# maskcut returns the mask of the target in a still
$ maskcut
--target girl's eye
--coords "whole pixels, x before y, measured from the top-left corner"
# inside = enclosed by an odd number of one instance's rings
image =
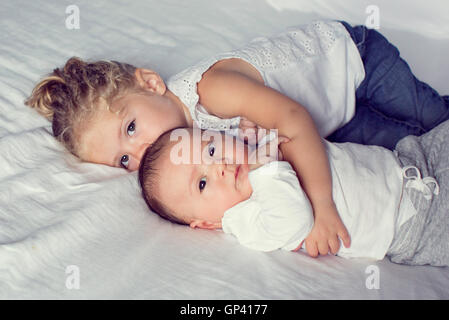
[[[204,177],[203,179],[202,177],[199,183],[199,188],[200,192],[202,192],[206,185],[206,178]]]
[[[121,158],[120,162],[121,166],[125,168],[126,169],[128,168],[129,160],[129,156],[127,155],[123,155]]]
[[[134,120],[128,125],[127,129],[127,133],[130,137],[131,136],[135,133],[136,126],[135,125],[135,120]]]
[[[208,151],[210,156],[213,157],[213,156],[215,152],[215,145],[212,143],[210,143],[208,147]]]

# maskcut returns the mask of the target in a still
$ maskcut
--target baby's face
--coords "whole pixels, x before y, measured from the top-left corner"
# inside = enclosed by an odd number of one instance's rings
[[[214,137],[205,141],[195,141],[201,146],[200,150],[202,156],[195,157],[194,150],[200,149],[194,147],[195,139],[192,133],[188,140],[190,155],[188,163],[176,164],[176,157],[179,153],[179,142],[172,142],[169,147],[169,151],[164,153],[159,170],[159,184],[157,188],[160,200],[191,226],[210,229],[221,228],[221,220],[225,211],[240,202],[249,198],[252,192],[248,177],[248,149],[245,144],[231,136],[217,133]]]

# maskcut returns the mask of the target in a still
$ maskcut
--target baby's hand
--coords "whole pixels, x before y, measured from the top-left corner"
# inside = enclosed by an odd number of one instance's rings
[[[320,208],[319,214],[315,214],[315,218],[314,225],[311,232],[305,240],[306,250],[309,255],[316,258],[318,254],[327,255],[329,251],[335,255],[338,251],[340,247],[339,237],[347,249],[350,245],[350,237],[336,209],[335,204],[333,204]]]

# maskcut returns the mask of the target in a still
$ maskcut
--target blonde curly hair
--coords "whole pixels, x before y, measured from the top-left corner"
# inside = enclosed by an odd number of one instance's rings
[[[81,133],[89,121],[94,118],[99,110],[108,110],[112,112],[121,111],[111,109],[112,102],[130,92],[142,90],[137,81],[135,75],[136,67],[128,64],[114,61],[106,61],[86,62],[76,57],[71,57],[62,68],[57,68],[50,74],[42,79],[34,88],[30,96],[25,100],[25,104],[31,107],[52,122],[53,135],[73,154],[80,157],[80,147],[79,142]]]

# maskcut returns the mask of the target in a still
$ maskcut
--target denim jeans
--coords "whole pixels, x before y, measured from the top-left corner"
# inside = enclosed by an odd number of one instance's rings
[[[348,23],[341,21],[351,36],[358,49],[364,65],[366,77],[356,91],[356,114],[350,122],[330,135],[327,139],[334,142],[354,142],[363,144],[384,146],[389,149],[393,149],[399,140],[408,135],[420,135],[430,130],[445,120],[449,119],[449,96],[441,96],[427,84],[418,80],[413,74],[409,66],[400,56],[398,49],[376,30],[360,26],[351,27]]]

